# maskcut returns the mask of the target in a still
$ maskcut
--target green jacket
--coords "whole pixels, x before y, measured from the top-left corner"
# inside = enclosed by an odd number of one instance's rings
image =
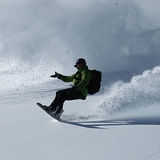
[[[78,68],[78,72],[70,76],[65,76],[63,75],[59,76],[59,80],[60,79],[65,82],[73,82],[74,85],[72,86],[77,86],[77,89],[81,91],[81,92],[84,97],[84,99],[86,99],[88,92],[87,85],[88,85],[92,75],[88,68],[88,66],[84,66],[86,67],[83,67],[79,69]]]

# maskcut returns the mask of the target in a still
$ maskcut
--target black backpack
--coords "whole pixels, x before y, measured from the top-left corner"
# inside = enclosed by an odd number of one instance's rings
[[[101,72],[94,69],[95,70],[90,70],[92,74],[92,76],[88,86],[87,85],[88,90],[88,94],[91,94],[92,95],[98,92],[99,92],[101,86],[102,74]]]

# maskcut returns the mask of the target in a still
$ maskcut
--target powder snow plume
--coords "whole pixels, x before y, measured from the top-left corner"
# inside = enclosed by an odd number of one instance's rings
[[[0,20],[0,65],[2,69],[0,73],[6,71],[6,68],[10,70],[9,74],[14,74],[13,67],[19,73],[19,77],[23,76],[27,70],[35,72],[31,74],[27,73],[29,81],[31,82],[31,79],[35,79],[35,75],[43,79],[43,73],[47,74],[46,69],[50,75],[50,73],[56,71],[70,74],[75,71],[73,66],[77,58],[81,57],[85,58],[90,68],[96,68],[105,73],[118,71],[131,72],[133,77],[135,72],[139,74],[146,70],[151,69],[159,64],[160,58],[160,49],[159,45],[160,37],[160,19],[158,15],[160,14],[159,4],[160,4],[159,0],[152,0],[154,1],[145,0],[145,3],[140,0],[119,0],[118,2],[115,0],[90,0],[86,1],[78,0],[77,1],[71,0],[63,1],[63,3],[58,0],[50,1],[41,0],[39,1],[31,1],[33,0],[23,1],[15,0],[14,2],[3,0],[1,1]]]
[[[160,80],[159,82],[160,76],[160,66],[158,66],[153,69],[144,71],[143,74],[139,75],[133,76],[130,82],[126,83],[121,81],[117,81],[117,82],[112,84],[110,87],[106,87],[106,90],[104,95],[103,96],[104,99],[100,101],[98,107],[94,108],[94,110],[92,114],[99,117],[104,117],[108,115],[113,115],[119,113],[125,112],[130,110],[133,111],[143,108],[143,109],[148,108],[152,108],[152,110],[156,110],[156,109],[160,104],[160,99],[159,101],[160,93]]]

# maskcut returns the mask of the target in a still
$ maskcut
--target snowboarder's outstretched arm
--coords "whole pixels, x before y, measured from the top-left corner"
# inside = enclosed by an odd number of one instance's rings
[[[57,78],[60,79],[65,82],[72,82],[75,76],[75,74],[74,74],[70,76],[65,76],[56,72],[55,73],[55,74],[50,76],[53,78]]]

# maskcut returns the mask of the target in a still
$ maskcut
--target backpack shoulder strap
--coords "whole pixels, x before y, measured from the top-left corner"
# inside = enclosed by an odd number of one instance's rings
[[[78,70],[75,74],[74,79],[79,80],[81,80],[81,78],[77,78],[77,75],[82,73],[79,71]]]

